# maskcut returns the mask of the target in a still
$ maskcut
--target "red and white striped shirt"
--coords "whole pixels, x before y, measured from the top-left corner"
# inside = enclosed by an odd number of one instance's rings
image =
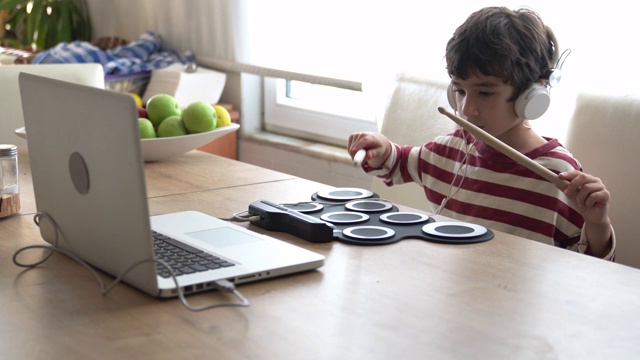
[[[584,221],[581,215],[572,208],[562,191],[530,170],[460,129],[418,147],[392,144],[392,152],[382,169],[371,169],[364,163],[364,171],[382,178],[388,186],[414,181],[422,186],[434,213],[449,194],[455,194],[447,200],[439,213],[457,220],[480,224],[489,228],[579,252],[589,254],[590,250],[583,229]],[[525,154],[530,158],[556,173],[577,169],[582,170],[579,162],[555,139],[546,139],[547,143]],[[604,259],[612,260],[615,253],[615,238],[611,251]]]

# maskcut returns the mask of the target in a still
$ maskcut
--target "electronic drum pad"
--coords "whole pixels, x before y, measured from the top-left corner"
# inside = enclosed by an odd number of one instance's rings
[[[294,210],[330,223],[342,232],[337,239],[346,243],[360,245],[379,245],[390,244],[406,238],[417,238],[439,243],[454,244],[466,244],[482,242],[492,239],[494,235],[492,231],[482,226],[464,222],[437,222],[431,217],[425,214],[414,212],[400,212],[398,208],[390,202],[379,199],[378,195],[368,190],[355,188],[338,188],[328,191],[315,193],[311,196],[312,202],[284,205],[288,209]]]

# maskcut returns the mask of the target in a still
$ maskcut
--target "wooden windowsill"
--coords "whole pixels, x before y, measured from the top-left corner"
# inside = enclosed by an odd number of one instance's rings
[[[244,140],[266,144],[273,147],[285,150],[292,151],[310,156],[316,158],[347,164],[353,163],[345,148],[305,140],[283,135],[263,131],[241,134],[241,139]]]

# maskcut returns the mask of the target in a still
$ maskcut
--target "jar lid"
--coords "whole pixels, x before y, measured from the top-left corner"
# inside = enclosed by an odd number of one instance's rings
[[[17,155],[18,149],[16,145],[4,144],[0,144],[0,156],[13,156]]]

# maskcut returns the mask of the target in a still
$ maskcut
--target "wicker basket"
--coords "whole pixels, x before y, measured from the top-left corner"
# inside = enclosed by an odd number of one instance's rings
[[[4,45],[0,43],[0,54],[4,58],[13,59],[9,61],[15,64],[30,64],[37,53],[32,51],[24,49],[19,49]]]

